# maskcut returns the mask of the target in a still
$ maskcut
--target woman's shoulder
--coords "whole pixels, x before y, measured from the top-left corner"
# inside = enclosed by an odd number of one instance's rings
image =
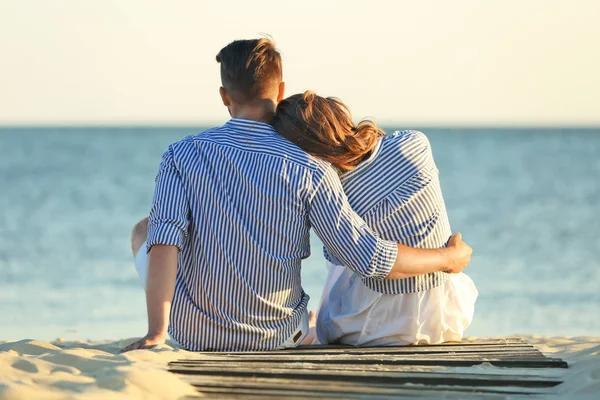
[[[386,142],[390,145],[419,146],[430,148],[430,144],[429,140],[426,135],[422,132],[417,130],[397,130],[392,133],[385,136],[383,141]]]
[[[382,154],[396,158],[399,157],[409,162],[428,163],[432,161],[432,157],[431,146],[428,138],[423,132],[415,130],[405,130],[394,132],[385,136],[382,141]]]

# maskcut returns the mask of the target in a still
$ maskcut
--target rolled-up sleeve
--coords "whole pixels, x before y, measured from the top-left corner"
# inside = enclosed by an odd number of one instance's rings
[[[351,209],[338,176],[332,168],[315,171],[313,179],[313,189],[309,203],[309,220],[316,233],[335,258],[361,276],[378,279],[383,279],[388,275],[392,268],[396,259],[398,250],[396,243],[382,239],[375,234],[362,219]]]
[[[187,233],[189,221],[189,205],[180,173],[176,167],[173,154],[173,148],[169,147],[168,151],[164,153],[162,159],[156,179],[156,183],[152,206],[149,216],[147,247],[147,251],[156,244],[177,246],[181,250],[183,246]]]

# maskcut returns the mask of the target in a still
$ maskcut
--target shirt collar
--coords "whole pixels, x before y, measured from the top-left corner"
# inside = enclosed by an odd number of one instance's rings
[[[247,134],[276,134],[276,132],[272,126],[266,123],[257,121],[239,118],[231,118],[225,125],[238,131],[242,131]]]

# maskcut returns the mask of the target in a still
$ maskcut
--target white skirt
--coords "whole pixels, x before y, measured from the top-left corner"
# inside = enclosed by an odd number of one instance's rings
[[[445,283],[427,291],[404,294],[384,294],[376,292],[364,285],[360,277],[347,268],[328,263],[329,273],[322,297],[317,320],[317,336],[320,344],[337,343],[361,346],[382,346],[438,343],[461,340],[465,330],[471,323],[478,291],[470,278],[462,273],[450,275]]]

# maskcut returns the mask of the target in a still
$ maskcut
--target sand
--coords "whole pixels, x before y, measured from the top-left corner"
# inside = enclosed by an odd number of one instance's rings
[[[188,357],[194,354],[166,344],[150,350],[135,351],[118,355],[119,350],[134,340],[134,339],[102,343],[54,343],[32,340],[24,340],[0,343],[0,400],[65,399],[176,399],[188,395],[197,395],[196,389],[165,370],[169,361]]]
[[[178,359],[199,356],[167,344],[154,349],[135,351],[118,355],[118,350],[131,343],[133,339],[101,343],[72,342],[66,343],[54,343],[32,340],[11,341],[0,343],[0,400],[62,399],[176,399],[188,395],[198,395],[194,388],[166,371],[167,362]],[[569,399],[574,398],[600,398],[600,337],[581,337],[577,338],[524,336],[520,335],[547,355],[563,358],[571,367],[566,370],[539,371],[564,378],[565,383],[552,390],[556,393],[543,398]]]
[[[569,368],[565,370],[561,370],[559,375],[565,382],[554,389],[558,395],[554,398],[567,399],[600,399],[600,337],[550,337],[521,335],[528,342],[534,345],[547,356],[561,358],[569,363]]]

